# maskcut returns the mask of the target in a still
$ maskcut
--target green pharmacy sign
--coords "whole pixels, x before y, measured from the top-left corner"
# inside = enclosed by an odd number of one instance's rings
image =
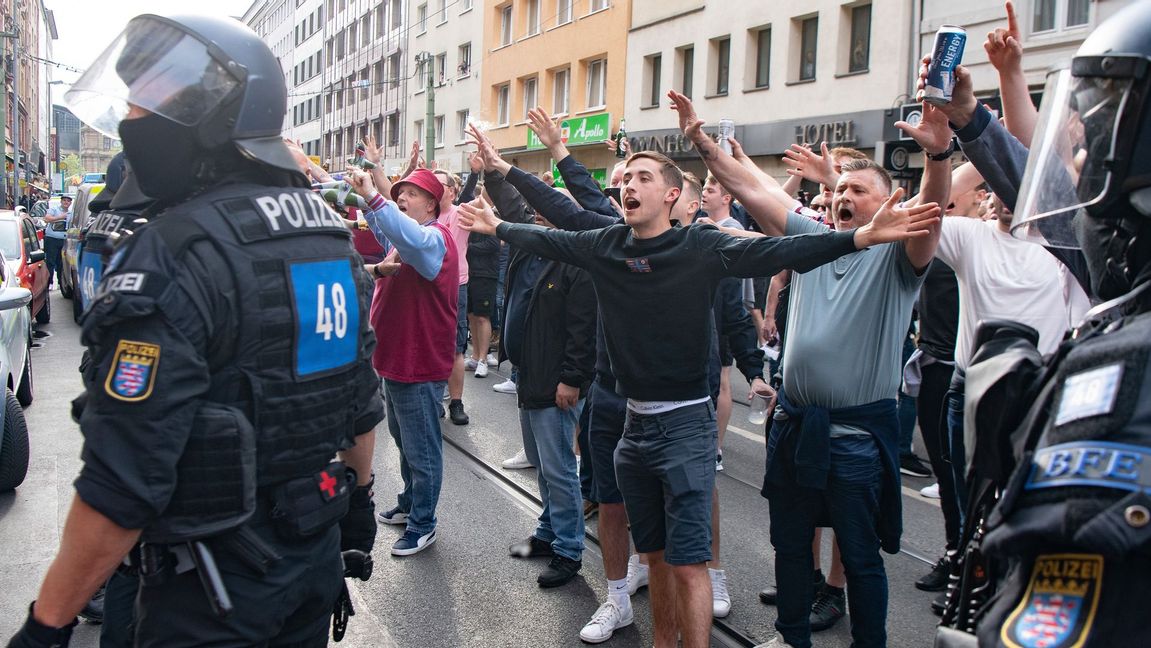
[[[563,142],[568,146],[575,146],[601,143],[610,137],[612,124],[610,112],[582,117],[576,117],[563,120],[560,125]],[[527,150],[536,150],[545,148],[534,132],[528,129]]]

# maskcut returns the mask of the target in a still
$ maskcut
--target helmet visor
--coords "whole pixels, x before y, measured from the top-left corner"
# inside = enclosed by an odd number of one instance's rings
[[[1132,86],[1131,78],[1116,78],[1073,76],[1069,68],[1049,73],[1012,224],[1012,235],[1048,246],[1079,248],[1073,221],[1082,209],[1098,202],[1106,195],[1113,180],[1109,165],[1114,156],[1119,136],[1117,128]]]
[[[194,125],[211,112],[241,83],[213,58],[206,44],[170,24],[152,16],[140,16],[130,22],[123,33],[114,40],[65,95],[65,102],[78,118],[105,135],[118,138],[118,124],[127,115],[130,103],[184,126]]]

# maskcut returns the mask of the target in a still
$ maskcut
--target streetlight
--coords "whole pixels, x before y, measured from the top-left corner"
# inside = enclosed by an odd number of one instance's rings
[[[60,172],[61,177],[60,190],[64,194],[65,186],[65,181],[59,168],[60,158],[60,135],[57,122],[56,113],[52,96],[52,86],[59,85],[70,85],[70,83],[60,80],[52,80],[47,83],[48,87],[48,99],[50,126],[50,135],[54,137],[54,146],[50,176]],[[51,187],[50,181],[48,186]]]

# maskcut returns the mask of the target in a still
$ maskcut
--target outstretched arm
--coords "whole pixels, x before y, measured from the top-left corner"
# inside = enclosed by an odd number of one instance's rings
[[[788,210],[781,205],[766,191],[753,173],[724,151],[702,130],[703,121],[698,118],[691,100],[684,95],[673,90],[668,93],[673,109],[677,111],[681,130],[692,142],[710,171],[748,210],[768,235],[781,235],[785,233]]]
[[[998,71],[1005,126],[1023,145],[1029,148],[1038,117],[1038,113],[1031,100],[1022,62],[1021,33],[1018,24],[1013,4],[1010,0],[1005,3],[1008,25],[1007,29],[999,28],[989,33],[984,46],[989,60]]]
[[[897,122],[896,126],[913,138],[924,149],[925,169],[920,193],[913,202],[946,204],[950,197],[951,179],[950,159],[938,161],[932,159],[930,155],[940,155],[951,147],[952,134],[945,115],[928,102],[923,102],[923,119],[914,127],[904,121]],[[923,271],[934,257],[941,229],[937,223],[928,230],[928,235],[907,240],[904,245],[908,259],[917,272]]]

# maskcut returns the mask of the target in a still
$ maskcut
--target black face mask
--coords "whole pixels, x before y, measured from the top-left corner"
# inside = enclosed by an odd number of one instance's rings
[[[146,195],[161,201],[171,201],[184,197],[197,187],[196,177],[203,152],[197,141],[195,128],[182,126],[156,114],[151,114],[144,117],[122,121],[119,126],[119,133],[138,185]]]

